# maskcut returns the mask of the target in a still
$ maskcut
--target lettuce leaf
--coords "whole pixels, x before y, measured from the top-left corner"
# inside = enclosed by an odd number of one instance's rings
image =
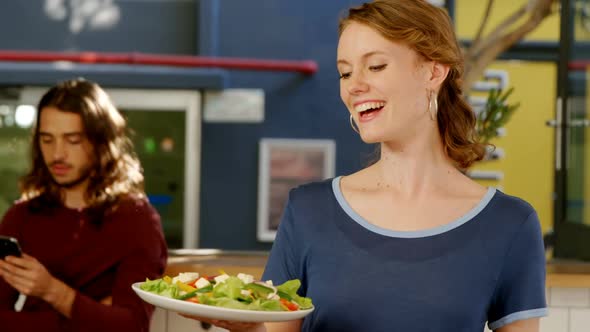
[[[311,299],[306,297],[302,297],[297,294],[297,290],[301,287],[301,283],[299,279],[292,279],[280,285],[276,286],[278,290],[283,293],[288,295],[288,299],[298,304],[301,309],[307,309],[313,306]]]
[[[241,291],[244,287],[244,283],[238,277],[231,276],[226,280],[222,283],[215,286],[213,290],[213,297],[221,298],[226,297],[230,299],[235,300],[241,295]]]
[[[161,279],[152,280],[146,279],[146,281],[139,286],[142,290],[157,294],[163,296],[171,298],[177,298],[179,295],[179,290],[178,286],[170,284],[166,282]]]

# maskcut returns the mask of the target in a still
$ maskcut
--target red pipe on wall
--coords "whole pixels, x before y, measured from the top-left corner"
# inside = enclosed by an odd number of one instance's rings
[[[588,69],[589,66],[590,68],[590,61],[586,60],[576,60],[568,63],[568,69],[575,71],[584,71]]]
[[[109,64],[150,65],[184,67],[208,67],[247,70],[276,71],[299,72],[308,75],[314,74],[318,70],[318,66],[316,62],[311,60],[295,61],[287,60],[273,60],[194,56],[149,54],[139,53],[114,53],[92,52],[59,52],[37,51],[14,51],[0,50],[0,61],[25,62],[52,62],[61,61],[74,62],[88,64]]]

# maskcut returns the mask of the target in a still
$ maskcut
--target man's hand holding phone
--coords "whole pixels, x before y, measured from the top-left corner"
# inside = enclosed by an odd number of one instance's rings
[[[4,259],[9,256],[21,257],[22,251],[18,242],[16,238],[4,236],[0,236],[0,265]],[[19,312],[23,309],[26,299],[26,295],[20,293],[18,299],[14,305],[15,311]],[[2,278],[2,273],[0,267],[0,278]]]
[[[71,309],[76,293],[73,289],[61,281],[52,276],[42,263],[33,257],[21,252],[17,242],[18,253],[14,248],[4,250],[7,254],[0,261],[0,278],[2,278],[11,286],[25,296],[34,296],[40,298],[54,307],[59,312],[69,318],[71,315]],[[7,240],[14,244],[16,239],[12,238]],[[1,241],[6,243],[6,239]],[[5,247],[9,248],[10,244]]]
[[[33,257],[22,253],[22,257],[8,256],[0,263],[0,274],[6,282],[20,292],[26,295],[38,297],[44,299],[47,297],[54,278],[49,273],[44,266]]]
[[[20,257],[22,253],[17,239],[13,237],[4,236],[0,236],[0,260],[4,260],[7,256],[11,256]]]

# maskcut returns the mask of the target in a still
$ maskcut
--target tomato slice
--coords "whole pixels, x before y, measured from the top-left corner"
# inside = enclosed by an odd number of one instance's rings
[[[295,311],[299,309],[297,304],[294,303],[285,299],[281,298],[280,300],[281,304],[282,304],[290,311]]]
[[[198,297],[194,296],[196,297],[192,297],[185,300],[186,301],[196,303],[201,303],[198,301]]]

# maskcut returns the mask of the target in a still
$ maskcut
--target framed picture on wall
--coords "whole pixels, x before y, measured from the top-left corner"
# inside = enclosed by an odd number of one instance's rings
[[[335,170],[335,144],[334,140],[314,139],[279,139],[263,138],[259,144],[259,166],[257,240],[264,242],[272,242],[275,237],[289,193],[290,189],[309,182],[320,181],[334,176]]]

